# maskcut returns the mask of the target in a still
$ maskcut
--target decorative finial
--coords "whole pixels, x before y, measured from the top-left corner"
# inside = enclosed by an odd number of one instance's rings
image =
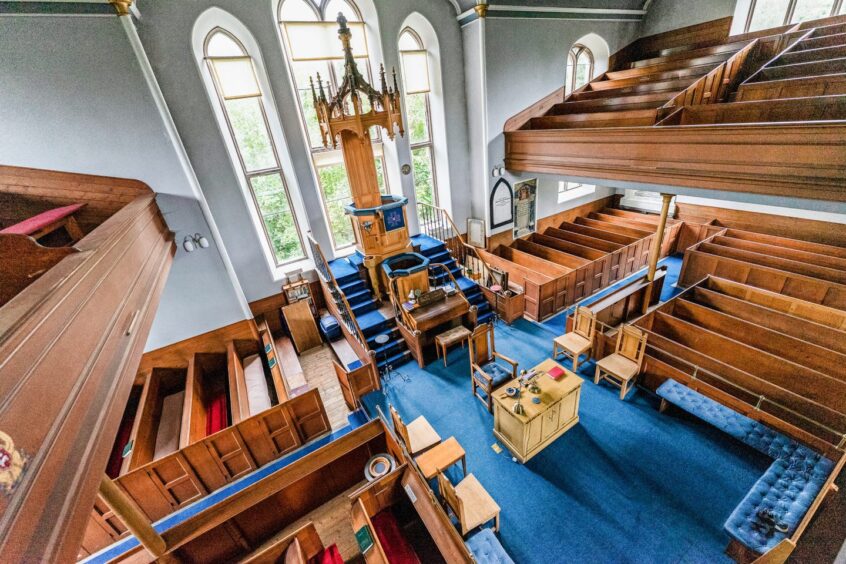
[[[309,79],[313,102],[314,107],[317,108],[318,104],[318,100],[317,95],[315,90],[313,77],[310,76]]]
[[[380,64],[380,72],[381,90],[383,95],[387,93],[387,84],[386,80],[384,64]]]

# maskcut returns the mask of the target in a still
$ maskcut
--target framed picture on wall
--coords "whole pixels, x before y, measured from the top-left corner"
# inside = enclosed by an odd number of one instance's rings
[[[481,219],[477,219],[467,218],[467,241],[469,245],[480,248],[485,248],[486,246],[485,222]]]
[[[514,187],[514,222],[513,235],[514,239],[533,233],[536,229],[537,186],[537,178],[517,182]]]
[[[500,178],[495,184],[491,192],[489,204],[490,208],[491,225],[492,229],[512,223],[513,219],[513,192],[510,184],[504,178]]]

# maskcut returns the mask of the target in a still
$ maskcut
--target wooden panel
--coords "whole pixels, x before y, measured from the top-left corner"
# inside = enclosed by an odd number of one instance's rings
[[[0,234],[0,308],[35,281],[44,273],[58,263],[67,256],[79,252],[74,247],[46,247],[39,244],[36,240],[29,236],[14,234]]]
[[[75,216],[87,234],[137,197],[151,194],[150,188],[142,182],[135,180],[0,165],[0,229],[37,214],[57,207],[79,203],[87,204]]]
[[[289,410],[280,406],[266,411],[256,415],[238,425],[238,429],[248,446],[257,464],[261,466],[299,447],[302,442],[292,421]]]
[[[717,243],[718,240],[726,241],[717,237],[711,242],[702,242],[698,247],[699,251],[754,264],[773,268],[841,284],[846,283],[846,273],[841,271],[801,261],[786,259],[771,255],[742,249]]]
[[[121,476],[116,481],[138,505],[151,520],[155,521],[177,509],[204,496],[207,490],[184,455],[180,451],[148,464],[140,469]]]
[[[175,249],[152,195],[144,195],[128,204],[76,244],[81,252],[66,258],[4,306],[0,318],[0,384],[0,428],[10,434],[15,446],[31,457],[20,482],[0,502],[0,511],[6,515],[0,527],[0,550],[8,560],[71,560],[76,557],[105,464],[108,459]],[[56,378],[56,366],[61,366],[65,378]],[[75,479],[67,479],[68,469],[74,469]]]
[[[588,263],[588,260],[574,255],[522,239],[514,240],[512,248],[522,251],[562,266],[568,269],[576,269]]]
[[[506,168],[514,171],[579,176],[598,176],[609,179],[743,192],[846,202],[846,182],[842,173],[842,163],[846,161],[846,124],[816,124],[771,124],[719,125],[706,128],[618,128],[595,131],[590,130],[520,131],[506,132]],[[762,148],[760,139],[769,139],[769,143]]]
[[[299,431],[303,442],[306,442],[331,431],[330,423],[326,412],[317,389],[312,389],[290,400],[286,404],[294,424]]]
[[[284,307],[283,306],[282,313],[288,326],[289,332],[298,352],[301,354],[306,351],[321,345],[322,341],[310,307],[306,299]]]

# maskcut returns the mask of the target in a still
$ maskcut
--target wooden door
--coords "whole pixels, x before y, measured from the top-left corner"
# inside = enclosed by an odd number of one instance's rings
[[[316,323],[312,314],[310,306],[307,300],[302,300],[282,308],[282,313],[287,323],[290,335],[299,354],[316,347],[321,346],[322,342]]]

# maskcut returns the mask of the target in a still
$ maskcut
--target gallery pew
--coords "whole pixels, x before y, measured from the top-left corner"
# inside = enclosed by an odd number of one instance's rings
[[[742,261],[748,263],[777,269],[792,273],[837,283],[842,284],[846,283],[846,272],[803,261],[782,258],[772,254],[767,254],[740,249],[720,243],[725,240],[717,236],[713,241],[703,242],[698,245],[698,250],[710,254]]]
[[[568,269],[575,269],[585,265],[590,261],[582,258],[532,241],[521,239],[517,239],[512,243],[512,248],[532,255],[547,261],[555,263]]]
[[[307,562],[321,554],[324,548],[323,543],[315,527],[314,523],[310,521],[287,536],[261,545],[245,556],[237,560],[238,564],[264,564],[272,562],[279,562],[292,563]],[[293,545],[299,558],[286,554]]]
[[[599,250],[594,247],[585,245],[563,238],[546,234],[552,231],[568,234],[568,232],[563,232],[549,227],[543,234],[536,233],[531,235],[528,240],[534,243],[546,246],[587,260],[587,261],[596,260],[606,255],[608,251]],[[619,247],[609,243],[611,252]]]
[[[610,242],[620,245],[628,245],[638,240],[638,236],[625,235],[600,228],[584,224],[578,221],[564,222],[557,226],[559,230],[567,231],[579,234],[593,238]]]

